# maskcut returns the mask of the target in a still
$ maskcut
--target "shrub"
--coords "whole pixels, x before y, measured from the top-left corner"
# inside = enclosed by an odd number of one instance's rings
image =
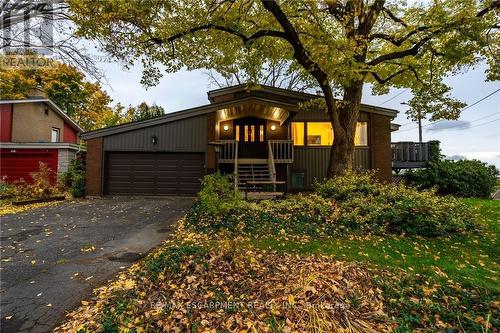
[[[30,174],[33,179],[33,183],[28,183],[22,178],[9,184],[4,183],[4,194],[9,195],[18,199],[25,199],[44,198],[59,194],[59,191],[57,187],[53,185],[53,181],[55,178],[55,174],[44,162],[39,162],[39,170]]]
[[[31,186],[35,193],[35,197],[39,196],[40,197],[48,197],[52,195],[56,190],[52,184],[53,179],[55,178],[54,173],[45,163],[39,161],[39,170],[30,174],[33,179],[33,183]]]
[[[228,180],[220,175],[210,176],[209,181],[204,181],[204,186],[200,194],[200,199],[193,207],[187,217],[187,224],[198,230],[209,233],[225,231],[230,233],[256,236],[277,235],[304,235],[316,237],[343,235],[350,233],[363,234],[383,234],[390,233],[426,236],[437,236],[461,232],[473,229],[472,214],[468,207],[454,197],[439,197],[431,190],[420,191],[402,184],[377,184],[370,173],[348,173],[343,177],[338,177],[315,185],[317,193],[292,195],[282,200],[265,200],[258,202],[248,202],[242,200],[229,189],[233,187]],[[221,184],[213,184],[218,180]]]
[[[231,176],[222,175],[221,173],[217,173],[205,176],[202,181],[202,187],[198,195],[203,208],[209,212],[215,214],[221,210],[223,205],[227,203],[234,203],[237,201],[241,201],[241,194],[235,190],[233,179]]]
[[[477,160],[462,160],[458,161],[443,160],[430,163],[429,168],[408,172],[403,176],[406,182],[421,189],[429,189],[435,187],[438,194],[444,195],[449,194],[464,197],[474,197],[485,198],[489,197],[495,188],[499,174],[499,170],[492,166]]]
[[[339,203],[340,215],[338,223],[353,231],[357,230],[363,233],[372,233],[379,234],[390,233],[426,236],[438,236],[465,231],[473,229],[472,214],[468,207],[455,198],[451,197],[439,197],[431,190],[420,191],[403,185],[389,184],[379,184],[380,190],[376,193],[372,193],[365,196],[360,195]]]
[[[336,200],[340,211],[338,223],[351,230],[357,230],[363,233],[376,233],[381,234],[385,232],[402,233],[425,236],[436,236],[473,229],[472,214],[469,208],[457,199],[450,197],[438,197],[434,190],[420,190],[401,184],[386,184],[376,182],[372,173],[355,173],[351,172],[342,177],[339,177],[315,184],[316,190],[323,197]]]
[[[345,201],[357,196],[373,194],[378,192],[380,184],[374,181],[374,173],[372,172],[357,173],[353,172],[349,172],[341,177],[337,177],[320,182],[316,181],[313,185],[316,193],[325,198],[332,199],[339,201]]]
[[[85,164],[83,158],[79,156],[71,161],[67,172],[63,173],[60,179],[61,182],[65,188],[69,189],[69,190],[73,197],[77,198],[86,196],[85,195],[86,178],[85,173]]]

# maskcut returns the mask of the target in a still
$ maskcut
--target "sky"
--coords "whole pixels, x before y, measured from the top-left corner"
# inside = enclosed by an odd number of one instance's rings
[[[479,159],[500,168],[500,90],[497,93],[464,111],[458,121],[443,121],[432,125],[427,121],[423,120],[423,141],[440,140],[442,153],[451,159]],[[121,65],[116,63],[99,63],[99,68],[105,73],[108,84],[104,87],[113,99],[115,103],[119,102],[125,105],[136,105],[144,101],[150,104],[155,103],[165,108],[168,113],[208,103],[207,91],[216,87],[210,87],[208,77],[203,71],[190,71],[182,70],[172,74],[166,73],[157,86],[146,89],[140,83],[142,69],[139,65],[127,70],[123,69]],[[364,91],[362,103],[396,109],[400,112],[394,122],[403,125],[400,130],[392,133],[392,141],[418,141],[418,130],[416,123],[410,123],[405,114],[406,107],[403,103],[411,99],[411,93],[405,89],[393,90],[388,94],[381,96],[375,96],[370,93],[370,88],[366,87]],[[448,78],[447,83],[453,88],[451,92],[453,96],[470,105],[495,91],[500,89],[500,82],[485,82],[484,66],[479,66],[469,72]]]

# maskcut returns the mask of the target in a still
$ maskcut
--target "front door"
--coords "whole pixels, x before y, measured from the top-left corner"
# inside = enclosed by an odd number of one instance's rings
[[[242,118],[234,121],[235,125],[235,136],[239,143],[238,153],[240,158],[267,158],[266,153],[266,141],[265,120],[257,118]]]

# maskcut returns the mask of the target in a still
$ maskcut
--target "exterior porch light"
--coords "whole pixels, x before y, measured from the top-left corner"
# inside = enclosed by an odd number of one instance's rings
[[[229,130],[229,126],[228,125],[224,125],[223,127],[224,131],[228,131]]]
[[[276,125],[271,125],[270,129],[273,131],[277,130],[276,129]]]
[[[153,145],[156,145],[157,143],[157,137],[158,136],[154,135],[151,137],[151,141]]]

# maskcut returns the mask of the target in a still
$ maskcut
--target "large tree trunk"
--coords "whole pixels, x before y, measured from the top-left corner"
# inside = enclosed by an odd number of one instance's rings
[[[337,117],[330,117],[332,122],[332,126],[334,130],[334,142],[331,148],[327,176],[329,178],[342,175],[348,170],[352,170],[354,158],[354,139],[361,101],[363,84],[362,80],[350,83],[350,86],[345,89],[342,103],[334,110],[328,110],[330,113],[335,112],[339,113]]]

